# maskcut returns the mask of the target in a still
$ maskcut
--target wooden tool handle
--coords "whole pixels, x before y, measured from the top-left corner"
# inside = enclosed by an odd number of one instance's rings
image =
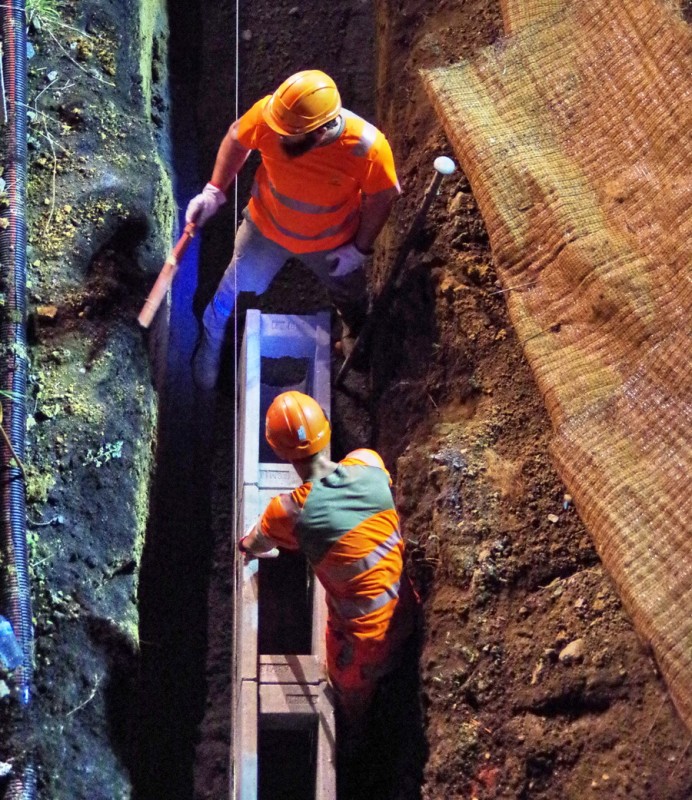
[[[169,254],[138,316],[138,323],[145,329],[149,327],[161,303],[166,295],[178,268],[179,262],[196,232],[196,224],[188,223],[178,241]]]

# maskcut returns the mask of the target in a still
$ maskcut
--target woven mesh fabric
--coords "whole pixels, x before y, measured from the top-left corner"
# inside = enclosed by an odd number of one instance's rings
[[[468,62],[422,73],[426,87],[470,182],[484,218],[511,315],[554,426],[553,453],[562,477],[642,637],[651,645],[681,716],[692,729],[692,385],[691,262],[692,214],[692,34],[671,3],[652,0],[587,0],[568,4],[506,0],[517,13],[509,27],[519,32]],[[530,5],[551,12],[531,14]]]
[[[563,8],[568,4],[569,0],[500,0],[500,4],[504,30],[507,35],[513,35],[528,27],[545,21],[548,16]]]

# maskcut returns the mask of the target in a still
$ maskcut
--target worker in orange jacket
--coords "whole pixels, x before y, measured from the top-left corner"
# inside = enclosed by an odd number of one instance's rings
[[[364,265],[400,191],[391,149],[384,135],[370,123],[342,107],[340,95],[332,78],[318,70],[306,70],[292,75],[271,95],[262,98],[231,125],[219,148],[211,178],[202,191],[189,202],[185,220],[201,226],[226,202],[228,189],[253,149],[260,152],[262,162],[256,173],[252,195],[237,233],[232,259],[203,317],[202,334],[193,364],[195,381],[203,389],[216,385],[225,330],[239,292],[263,293],[288,259],[297,256],[326,285],[343,322],[342,344],[348,352],[368,311]]]
[[[380,678],[397,666],[403,645],[413,632],[418,599],[404,570],[404,545],[390,488],[391,479],[378,453],[364,448],[349,453],[339,464],[330,460],[326,450],[330,441],[330,425],[315,399],[294,390],[276,396],[266,415],[266,439],[278,456],[291,462],[303,483],[291,493],[274,496],[256,524],[237,545],[246,558],[265,554],[277,547],[303,551],[325,590],[328,613],[326,634],[327,672],[337,698],[338,708],[347,724],[360,728]]]

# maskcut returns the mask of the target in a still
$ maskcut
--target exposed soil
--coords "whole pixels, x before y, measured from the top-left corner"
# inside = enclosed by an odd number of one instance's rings
[[[378,374],[379,445],[388,463],[396,463],[398,499],[419,584],[426,598],[426,633],[421,665],[429,751],[422,797],[579,798],[595,796],[638,798],[683,798],[692,795],[689,735],[673,709],[650,656],[642,646],[549,459],[550,425],[531,375],[516,340],[494,272],[482,224],[464,176],[450,183],[428,221],[418,254],[410,259],[399,305],[392,312],[392,334]],[[386,61],[380,66],[380,109],[403,169],[409,200],[399,207],[401,229],[444,142],[414,70],[454,62],[499,39],[499,2],[463,3],[380,3]]]
[[[170,3],[171,37],[158,5],[69,0],[59,4],[59,20],[40,19],[30,29],[30,216],[31,386],[27,462],[36,654],[32,733],[24,739],[13,726],[12,699],[2,698],[2,762],[33,752],[39,769],[39,796],[51,800],[221,798],[228,784],[232,520],[233,406],[227,390],[210,405],[194,397],[189,380],[188,345],[173,337],[167,358],[154,334],[144,338],[134,319],[171,239],[174,208],[161,156],[177,171],[176,198],[207,180],[219,140],[234,114],[233,7],[223,4]],[[379,449],[394,476],[412,573],[425,605],[422,649],[381,692],[363,760],[344,761],[340,799],[463,798],[685,800],[692,796],[690,735],[676,715],[653,661],[634,631],[572,502],[549,461],[550,424],[509,320],[484,227],[463,173],[446,178],[405,268],[395,301],[376,331],[370,382],[354,374],[334,397],[335,455],[368,441]],[[348,107],[378,123],[392,143],[404,192],[373,263],[373,289],[377,291],[416,210],[437,154],[451,154],[416,71],[466,58],[501,39],[500,0],[365,2],[350,0],[326,11],[324,4],[259,1],[241,8],[240,109],[244,109],[294,70],[315,65],[335,76]],[[263,309],[304,313],[327,306],[326,295],[305,270],[293,263],[262,299]],[[198,291],[185,302],[199,314],[230,256],[230,209],[206,230]],[[156,433],[155,373],[160,391],[161,424]],[[148,349],[158,352],[158,370],[149,369]]]

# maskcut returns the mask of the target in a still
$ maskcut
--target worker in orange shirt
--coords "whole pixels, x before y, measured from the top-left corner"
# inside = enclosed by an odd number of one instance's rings
[[[193,362],[194,378],[200,388],[212,388],[216,385],[225,330],[239,292],[263,293],[288,259],[297,256],[327,287],[343,323],[342,343],[344,351],[350,351],[368,310],[364,265],[400,191],[391,149],[384,135],[372,125],[343,107],[335,82],[320,70],[306,70],[292,75],[271,95],[262,98],[231,125],[219,148],[211,178],[202,191],[189,202],[185,220],[201,226],[226,202],[227,191],[253,149],[259,151],[262,160],[236,238],[232,259],[203,317],[202,335]]]
[[[339,464],[330,460],[326,449],[330,441],[330,425],[315,399],[294,390],[277,395],[266,414],[266,439],[278,456],[291,462],[303,483],[291,493],[274,496],[256,524],[237,545],[246,558],[265,554],[277,547],[303,551],[325,590],[328,613],[326,636],[327,672],[337,698],[337,708],[350,730],[360,730],[380,678],[398,665],[403,646],[414,631],[418,599],[404,570],[404,545],[390,488],[391,480],[378,453],[364,448],[349,453]]]

